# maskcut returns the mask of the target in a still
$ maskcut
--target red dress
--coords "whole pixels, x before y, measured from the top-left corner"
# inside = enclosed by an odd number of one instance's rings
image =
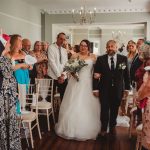
[[[142,64],[137,70],[135,74],[135,77],[137,85],[137,91],[139,89],[143,82],[143,77],[145,73],[144,66],[144,64]]]

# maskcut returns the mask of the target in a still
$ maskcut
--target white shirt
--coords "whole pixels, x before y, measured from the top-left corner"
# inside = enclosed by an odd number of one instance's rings
[[[108,55],[108,62],[110,70],[111,68],[111,58],[113,57],[114,62],[114,66],[116,69],[117,58],[117,54],[116,54],[112,56]]]
[[[58,46],[55,42],[54,44],[51,44],[48,50],[48,75],[53,79],[57,80],[58,78],[59,77],[60,77],[63,72],[64,67],[66,63],[68,60],[67,50],[62,47],[61,48],[61,64],[60,61],[60,56]]]

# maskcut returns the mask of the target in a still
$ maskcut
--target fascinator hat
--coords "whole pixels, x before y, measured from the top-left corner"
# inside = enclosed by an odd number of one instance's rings
[[[2,53],[5,48],[7,41],[11,40],[10,39],[10,36],[6,34],[1,34],[0,37],[0,57]]]

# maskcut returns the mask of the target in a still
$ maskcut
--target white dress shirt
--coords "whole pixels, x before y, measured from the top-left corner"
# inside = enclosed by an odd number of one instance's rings
[[[63,72],[64,67],[66,63],[68,60],[67,50],[62,47],[61,48],[61,63],[60,60],[60,56],[58,46],[55,42],[54,44],[51,44],[48,50],[48,75],[53,79],[57,80],[58,78],[59,77],[60,77]]]
[[[111,58],[113,57],[114,62],[114,66],[116,69],[117,58],[117,54],[116,54],[112,56],[108,55],[108,62],[110,70],[111,68]]]

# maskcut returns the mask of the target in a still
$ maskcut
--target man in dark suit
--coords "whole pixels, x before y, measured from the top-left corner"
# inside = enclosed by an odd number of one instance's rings
[[[130,87],[129,74],[127,61],[127,57],[122,55],[117,54],[117,45],[116,41],[112,40],[109,40],[106,45],[107,53],[105,55],[98,57],[94,68],[93,83],[93,93],[95,96],[99,96],[101,104],[101,121],[102,125],[101,130],[101,134],[102,136],[106,135],[108,124],[110,133],[115,133],[116,119],[118,114],[118,110],[123,96],[124,91],[126,90],[126,95]]]

